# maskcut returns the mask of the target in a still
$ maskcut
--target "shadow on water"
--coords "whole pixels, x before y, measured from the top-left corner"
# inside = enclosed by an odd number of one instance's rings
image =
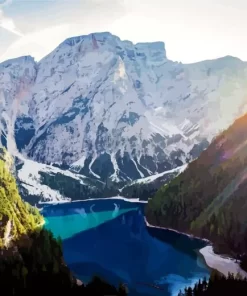
[[[143,205],[121,201],[91,201],[80,203],[66,204],[45,208],[43,212],[47,220],[47,228],[51,229],[56,236],[60,235],[63,239],[64,256],[67,263],[80,279],[85,280],[96,274],[117,285],[120,281],[126,283],[130,291],[130,295],[158,295],[176,295],[180,288],[190,284],[197,279],[208,275],[208,271],[204,264],[198,264],[198,257],[194,250],[203,247],[205,243],[197,239],[192,239],[186,236],[166,230],[147,228],[143,216]]]
[[[174,231],[163,229],[162,229],[147,227],[147,230],[150,235],[151,236],[165,243],[170,244],[175,248],[192,256],[196,258],[198,254],[196,250],[200,249],[206,246],[207,244],[206,242],[197,238],[190,237],[183,234],[178,233]]]

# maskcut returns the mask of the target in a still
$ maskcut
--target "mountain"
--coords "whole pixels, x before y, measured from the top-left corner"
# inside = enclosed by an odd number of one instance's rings
[[[147,219],[150,224],[162,226],[209,239],[214,243],[214,248],[216,252],[230,255],[236,258],[240,255],[247,254],[247,218],[246,214],[247,202],[246,196],[247,184],[247,113],[234,122],[231,126],[216,137],[206,150],[202,152],[198,159],[195,160],[188,165],[187,169],[174,179],[168,184],[160,188],[153,198],[149,201],[146,210],[146,215]]]
[[[164,43],[160,42],[134,44],[129,41],[124,41],[109,33],[96,33],[85,36],[75,37],[66,40],[38,63],[28,56],[6,61],[0,64],[0,104],[1,116],[0,127],[2,144],[7,147],[11,154],[41,164],[54,166],[64,171],[76,174],[76,178],[89,178],[105,183],[109,179],[115,183],[129,182],[155,175],[177,168],[198,157],[218,132],[225,128],[238,116],[246,112],[247,76],[247,64],[236,58],[228,56],[218,59],[192,64],[184,64],[171,61],[167,58]]]
[[[11,164],[11,159],[9,155],[2,149],[0,149],[0,248],[7,248],[11,246],[17,240],[19,240],[22,236],[34,231],[35,229],[43,223],[43,218],[39,213],[38,209],[31,207],[28,203],[24,203],[19,195],[15,181],[10,172]]]

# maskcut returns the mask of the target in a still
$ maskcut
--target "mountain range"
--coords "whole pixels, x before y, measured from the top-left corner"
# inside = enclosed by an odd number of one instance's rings
[[[1,142],[16,159],[17,179],[23,195],[36,196],[37,200],[45,194],[48,200],[59,200],[68,198],[81,199],[95,196],[100,197],[103,188],[109,187],[109,183],[114,184],[112,194],[119,194],[124,186],[144,182],[150,177],[159,178],[172,171],[172,178],[181,171],[187,163],[197,158],[219,132],[227,127],[239,116],[247,112],[247,63],[230,56],[192,64],[184,64],[171,61],[167,57],[164,43],[160,42],[134,44],[129,41],[123,41],[108,32],[70,38],[66,40],[39,62],[28,56],[6,61],[0,64],[0,103],[1,119],[0,124]],[[73,187],[78,189],[78,195],[71,197],[71,188],[57,186],[57,181],[66,184],[67,179],[75,181]]]

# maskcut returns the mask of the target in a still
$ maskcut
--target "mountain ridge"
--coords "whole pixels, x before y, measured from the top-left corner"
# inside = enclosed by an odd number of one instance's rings
[[[167,44],[163,41],[157,41],[139,42],[135,43],[130,40],[126,39],[122,39],[116,35],[108,31],[101,31],[103,32],[98,31],[100,32],[95,32],[87,34],[81,35],[76,35],[65,39],[60,43],[58,45],[55,49],[39,60],[35,61],[35,58],[31,55],[25,55],[13,58],[10,58],[1,62],[0,61],[0,65],[4,63],[13,61],[14,60],[28,58],[32,58],[35,62],[37,64],[38,64],[45,58],[53,52],[58,47],[75,40],[82,40],[82,39],[94,36],[111,36],[117,39],[122,42],[133,44],[134,46],[138,45],[161,44],[165,49],[165,44]],[[190,65],[199,64],[203,62],[210,62],[218,60],[227,59],[233,59],[238,60],[242,62],[247,63],[247,61],[243,60],[238,57],[230,55],[226,55],[224,56],[212,59],[205,59],[197,62],[183,63],[181,61],[169,60],[175,62],[184,64],[185,65]]]

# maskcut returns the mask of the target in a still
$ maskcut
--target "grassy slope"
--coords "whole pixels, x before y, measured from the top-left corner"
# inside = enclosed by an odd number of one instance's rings
[[[247,186],[247,114],[237,120],[226,131],[222,132],[200,156],[199,158],[191,163],[186,170],[167,185],[162,187],[156,194],[153,199],[149,201],[146,211],[147,220],[152,224],[176,229],[178,230],[207,238],[215,242],[215,250],[220,252],[231,253],[232,256],[238,252],[245,252],[247,248],[242,240],[242,236],[246,228],[247,216],[247,198],[246,198]]]
[[[32,207],[28,204],[23,202],[19,195],[14,177],[11,174],[8,166],[10,163],[6,153],[1,149],[0,166],[0,231],[0,247],[4,247],[8,236],[12,241],[18,238],[22,235],[32,231],[40,225],[43,221],[42,217],[37,209]]]

